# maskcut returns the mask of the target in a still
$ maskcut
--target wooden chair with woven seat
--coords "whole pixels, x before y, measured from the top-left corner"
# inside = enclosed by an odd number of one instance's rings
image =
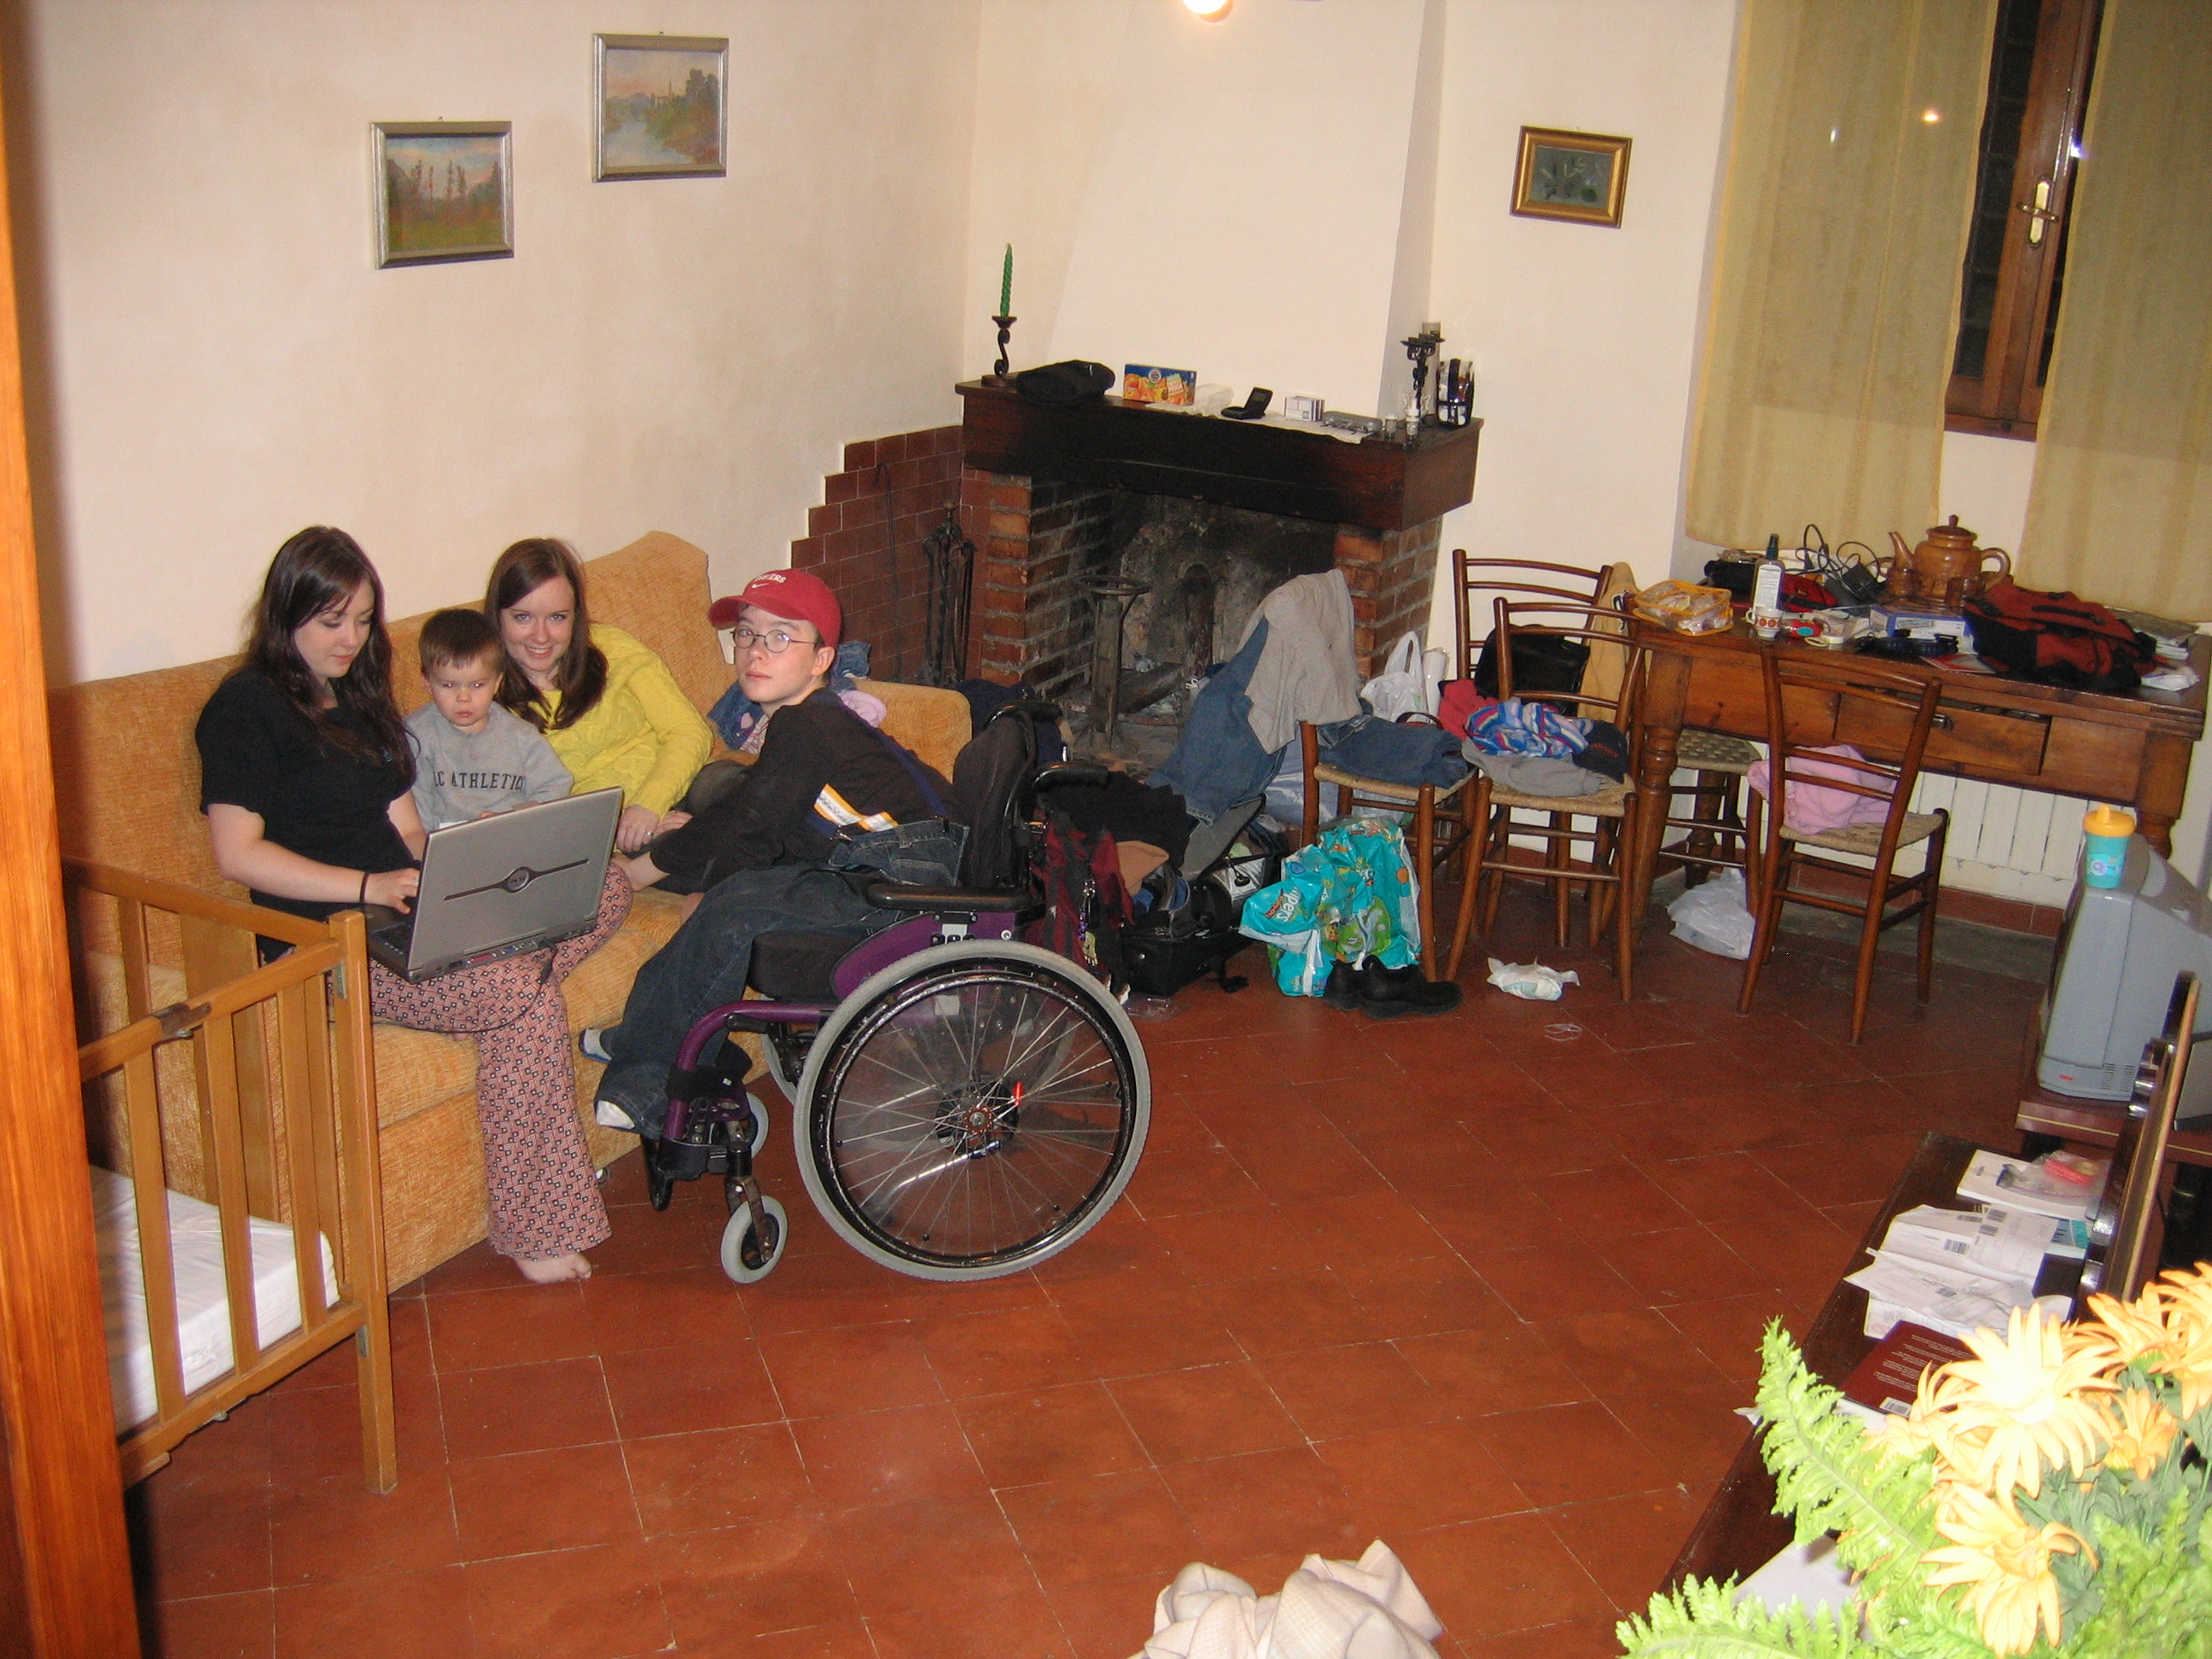
[[[1948,811],[1913,812],[1909,807],[1942,689],[1935,678],[1863,659],[1822,660],[1795,644],[1761,650],[1771,769],[1766,792],[1750,803],[1750,828],[1758,861],[1756,929],[1739,1000],[1739,1012],[1749,1013],[1761,970],[1772,952],[1783,904],[1795,902],[1860,918],[1862,923],[1853,991],[1850,1041],[1856,1045],[1863,1035],[1880,933],[1890,925],[1918,918],[1917,997],[1924,1003],[1931,992],[1935,921],[1949,819]],[[1811,832],[1789,826],[1790,791],[1809,787],[1843,792],[1882,804],[1882,820]],[[1822,744],[1834,742],[1834,732],[1864,732],[1903,757],[1894,764],[1842,756],[1790,734],[1789,711],[1813,712]],[[1794,884],[1806,870],[1867,884],[1863,902]],[[1898,852],[1916,844],[1925,848],[1922,872],[1900,881],[1894,873]],[[1814,847],[1869,860],[1871,867],[1802,851]]]
[[[1694,783],[1670,785],[1672,797],[1690,796],[1693,805],[1688,817],[1670,813],[1659,832],[1662,842],[1655,868],[1663,872],[1671,864],[1704,872],[1732,866],[1744,870],[1751,905],[1756,910],[1757,871],[1752,835],[1741,807],[1744,778],[1760,758],[1757,748],[1747,740],[1715,731],[1686,726],[1680,732],[1675,766],[1696,774]],[[1668,830],[1685,830],[1689,834],[1671,842],[1665,840]]]
[[[1403,785],[1357,775],[1319,760],[1316,728],[1300,724],[1304,799],[1302,845],[1310,845],[1320,832],[1322,788],[1334,789],[1337,817],[1364,808],[1412,815],[1408,854],[1416,875],[1424,974],[1433,980],[1438,954],[1435,941],[1433,889],[1467,848],[1475,820],[1468,816],[1468,781],[1446,787]],[[1481,642],[1471,633],[1472,594],[1478,591],[1502,591],[1589,604],[1605,581],[1605,570],[1532,561],[1470,558],[1464,548],[1453,553],[1456,658],[1459,678],[1473,678]],[[1439,816],[1438,807],[1458,806],[1457,818]]]
[[[1335,788],[1337,817],[1347,816],[1361,806],[1413,815],[1407,851],[1415,878],[1424,975],[1433,981],[1437,954],[1435,940],[1433,891],[1437,878],[1468,847],[1475,821],[1468,815],[1468,777],[1448,786],[1403,785],[1358,775],[1320,760],[1317,727],[1302,721],[1299,729],[1304,787],[1301,846],[1312,846],[1321,830],[1321,789],[1325,786]],[[1458,817],[1439,817],[1439,806],[1456,806]]]
[[[1717,732],[1684,727],[1677,767],[1696,772],[1696,782],[1674,787],[1672,794],[1692,798],[1690,816],[1669,816],[1661,834],[1680,828],[1689,835],[1662,848],[1660,867],[1674,863],[1705,869],[1731,866],[1745,869],[1747,884],[1753,879],[1750,846],[1741,809],[1743,777],[1759,756],[1747,741]],[[1455,550],[1453,591],[1461,678],[1474,679],[1482,642],[1474,631],[1474,618],[1492,622],[1488,605],[1477,608],[1476,594],[1505,595],[1515,599],[1551,598],[1604,608],[1617,598],[1632,597],[1637,585],[1632,568],[1623,563],[1591,568],[1536,561],[1470,558],[1465,550]],[[1615,689],[1602,652],[1595,653],[1585,683],[1601,694]],[[1567,902],[1565,883],[1555,887],[1555,903],[1563,913]],[[1607,623],[1611,631],[1626,633],[1626,621]]]
[[[1589,930],[1594,945],[1610,920],[1614,927],[1616,966],[1624,1001],[1632,997],[1632,953],[1636,935],[1620,903],[1626,852],[1635,845],[1639,800],[1632,782],[1632,759],[1627,781],[1605,781],[1591,793],[1559,796],[1532,793],[1502,786],[1480,768],[1472,775],[1468,816],[1477,836],[1467,862],[1447,975],[1455,977],[1479,903],[1486,933],[1492,928],[1504,878],[1544,881],[1553,888],[1556,942],[1567,943],[1569,900],[1576,884],[1589,888]],[[1499,599],[1493,602],[1500,699],[1547,705],[1568,716],[1601,719],[1632,734],[1644,677],[1644,647],[1619,630],[1620,615],[1598,607],[1551,600],[1513,601]],[[1601,695],[1586,686],[1562,692],[1516,689],[1512,676],[1516,636],[1573,640],[1618,655],[1614,695]],[[1510,842],[1518,836],[1547,842],[1545,862],[1534,865],[1512,857]],[[1577,864],[1571,854],[1575,842],[1589,842],[1589,858]],[[1514,820],[1516,810],[1546,815],[1541,824]],[[1577,818],[1590,819],[1590,829],[1577,828]]]

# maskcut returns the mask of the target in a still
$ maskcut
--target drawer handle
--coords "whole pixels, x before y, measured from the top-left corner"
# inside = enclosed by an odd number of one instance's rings
[[[1985,705],[1966,702],[1948,702],[1946,706],[1966,710],[1979,715],[2048,725],[2052,718],[2047,714],[2015,708]]]
[[[1954,727],[1955,722],[1952,716],[1945,713],[1939,711],[1933,715],[1931,724],[1936,729],[1949,730]]]

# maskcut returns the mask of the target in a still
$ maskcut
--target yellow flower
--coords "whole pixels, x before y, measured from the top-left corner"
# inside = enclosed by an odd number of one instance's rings
[[[1980,1329],[1962,1339],[1978,1358],[1943,1366],[1932,1387],[1942,1427],[1936,1431],[1938,1450],[1985,1492],[2003,1493],[2017,1484],[2032,1496],[2039,1492],[2043,1466],[2068,1463],[2077,1474],[2092,1463],[2105,1438],[2105,1422],[2096,1406],[2080,1395],[2113,1392],[2112,1348],[2101,1340],[2078,1344],[2070,1354],[2063,1325],[2033,1305],[2012,1310],[2006,1337]]]
[[[2147,1480],[2163,1462],[2176,1437],[2179,1425],[2155,1396],[2140,1389],[2124,1389],[2115,1411],[2107,1412],[2109,1446],[2104,1461],[2108,1468],[2130,1472],[2135,1480]]]
[[[2169,1352],[2179,1345],[2164,1316],[2164,1298],[2159,1285],[2149,1285],[2134,1303],[2122,1303],[2109,1296],[2092,1295],[2087,1300],[2100,1328],[2112,1342],[2119,1362],[2125,1364]]]
[[[2057,1585],[2048,1567],[2052,1553],[2087,1552],[2083,1540],[2069,1528],[2055,1523],[2037,1527],[2021,1517],[2008,1499],[1995,1499],[1972,1487],[1953,1484],[1940,1489],[1936,1530],[1952,1544],[1928,1553],[1923,1561],[1939,1565],[1927,1581],[1931,1587],[1970,1586],[1966,1597],[1984,1641],[1996,1656],[2027,1651],[2034,1644],[2039,1624],[2054,1648],[2061,1638],[2062,1618]]]

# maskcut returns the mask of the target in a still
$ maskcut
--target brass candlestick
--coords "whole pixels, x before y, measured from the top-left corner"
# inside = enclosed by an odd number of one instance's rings
[[[986,384],[1005,386],[1012,383],[1009,369],[1009,341],[1011,327],[1018,319],[1014,315],[994,315],[992,319],[997,326],[998,356],[993,374],[986,378]]]

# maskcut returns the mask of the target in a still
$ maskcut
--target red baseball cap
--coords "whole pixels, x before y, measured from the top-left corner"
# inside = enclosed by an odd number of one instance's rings
[[[769,571],[753,579],[738,593],[715,600],[708,611],[711,623],[717,629],[736,626],[744,608],[750,605],[782,619],[804,621],[814,626],[823,645],[835,648],[842,641],[842,609],[835,594],[819,578],[808,572],[788,568]]]

